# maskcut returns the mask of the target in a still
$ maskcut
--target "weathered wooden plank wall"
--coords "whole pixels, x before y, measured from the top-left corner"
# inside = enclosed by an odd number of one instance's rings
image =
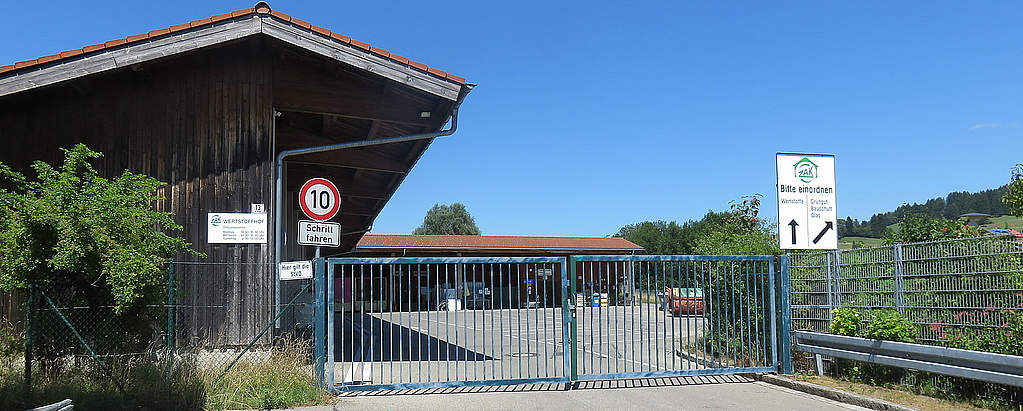
[[[179,259],[223,264],[204,265],[192,275],[182,270],[179,276],[178,303],[191,308],[178,309],[178,322],[188,325],[178,339],[186,341],[203,337],[218,343],[245,344],[269,321],[273,294],[271,244],[206,244],[207,212],[248,212],[252,203],[272,203],[272,104],[271,57],[262,51],[263,43],[258,39],[198,52],[186,57],[144,65],[137,72],[125,70],[0,100],[0,135],[6,147],[0,154],[1,161],[23,171],[36,158],[56,164],[63,157],[58,148],[82,142],[105,155],[98,166],[108,177],[123,170],[146,174],[168,183],[157,209],[173,213],[175,221],[187,228],[179,233],[208,257],[179,256]]]

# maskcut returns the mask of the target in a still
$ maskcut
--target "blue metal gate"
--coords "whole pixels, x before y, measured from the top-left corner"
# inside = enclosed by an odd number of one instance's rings
[[[786,313],[787,257],[755,256],[576,256],[572,257],[344,258],[318,259],[316,264],[317,302],[314,348],[318,373],[323,382],[337,391],[378,390],[540,383],[562,383],[583,380],[778,371],[788,354]]]
[[[779,348],[787,329],[778,325],[782,322],[781,295],[775,256],[576,256],[570,258],[571,282],[569,295],[576,295],[576,300],[569,308],[574,314],[574,326],[570,327],[572,380],[586,380],[762,372],[778,372],[781,359],[788,354]]]

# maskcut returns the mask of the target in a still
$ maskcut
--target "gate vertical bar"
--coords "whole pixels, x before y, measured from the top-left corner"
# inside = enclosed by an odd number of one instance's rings
[[[569,378],[569,384],[578,380],[578,350],[577,345],[578,331],[576,325],[577,316],[576,313],[576,296],[578,292],[576,260],[576,256],[570,256],[564,261],[563,274],[567,271],[568,275],[567,282],[563,280],[563,287],[567,286],[567,295],[566,300],[571,303],[567,312],[563,309],[564,321],[564,337],[566,340],[564,344],[566,352],[564,357],[565,361],[566,374]]]
[[[323,385],[327,385],[324,368],[326,359],[326,343],[325,339],[326,335],[325,312],[324,303],[326,298],[324,285],[326,277],[326,261],[319,257],[314,259],[314,276],[312,280],[314,289],[313,308],[314,312],[313,325],[313,347],[314,377],[316,381]]]

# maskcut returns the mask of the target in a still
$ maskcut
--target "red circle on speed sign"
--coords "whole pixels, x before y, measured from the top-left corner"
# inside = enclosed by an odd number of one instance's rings
[[[340,193],[336,186],[331,182],[323,178],[313,178],[304,183],[300,190],[299,197],[300,206],[305,215],[311,219],[320,221],[329,220],[337,214],[340,208],[341,202]]]

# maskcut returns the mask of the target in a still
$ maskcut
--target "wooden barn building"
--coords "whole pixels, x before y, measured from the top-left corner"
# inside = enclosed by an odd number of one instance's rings
[[[296,192],[312,176],[331,179],[341,193],[340,211],[333,220],[342,224],[339,252],[351,251],[434,138],[454,132],[459,105],[472,87],[465,79],[276,11],[262,1],[254,7],[0,67],[0,135],[4,144],[0,161],[24,172],[35,159],[59,164],[63,149],[81,142],[104,155],[96,166],[107,177],[126,169],[166,181],[158,207],[186,228],[179,234],[208,258],[188,257],[176,269],[181,340],[208,338],[227,344],[244,344],[268,322],[281,289],[274,275],[274,262],[312,258],[312,247],[300,247],[286,235],[274,239],[275,231],[294,232],[302,216]],[[265,220],[249,238],[213,237],[211,221],[216,213],[265,216]]]

